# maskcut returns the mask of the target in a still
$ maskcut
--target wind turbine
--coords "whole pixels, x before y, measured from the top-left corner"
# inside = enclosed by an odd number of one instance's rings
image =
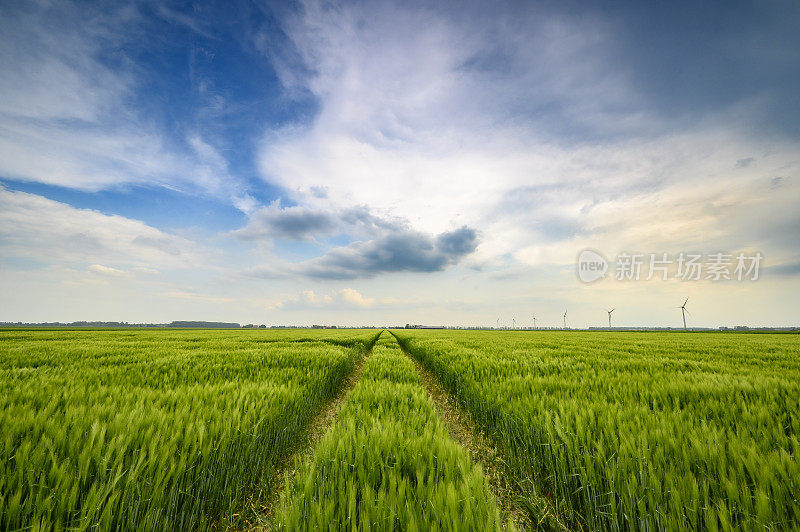
[[[685,315],[685,313],[689,311],[686,309],[686,305],[688,301],[688,297],[681,306],[675,308],[680,308],[682,311],[682,315],[684,327],[684,329],[687,329]]]
[[[567,327],[566,322],[567,313],[567,310],[565,309],[563,316],[564,329],[568,328]]]
[[[512,330],[515,329],[515,318],[512,317]]]
[[[615,309],[614,307],[613,309],[609,310],[607,310],[608,316],[609,328],[611,328],[611,315]]]
[[[499,318],[498,316],[496,323],[496,329],[499,329]]]
[[[533,315],[534,329],[536,329],[536,319],[535,312]]]

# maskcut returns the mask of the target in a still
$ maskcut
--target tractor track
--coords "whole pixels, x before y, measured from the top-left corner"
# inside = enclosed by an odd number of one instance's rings
[[[521,497],[520,491],[505,463],[501,452],[497,447],[472,420],[468,413],[457,404],[435,376],[422,364],[398,341],[402,350],[413,362],[425,389],[445,422],[450,435],[468,451],[473,462],[481,465],[489,487],[495,496],[502,513],[506,516],[509,525],[518,530],[540,530],[546,520],[545,528],[560,530],[572,530],[561,522],[545,500],[540,500],[538,505],[544,514],[539,522],[535,522],[529,512],[525,510],[519,502]],[[390,330],[389,332],[397,340],[396,336]]]
[[[342,381],[335,396],[321,406],[305,430],[303,436],[299,438],[295,447],[281,460],[277,463],[271,479],[266,488],[270,494],[261,504],[250,503],[249,513],[244,530],[272,530],[274,526],[274,517],[286,485],[286,479],[294,478],[298,466],[308,459],[319,441],[335,420],[337,411],[349,393],[355,386],[361,378],[364,363],[381,335],[381,331],[374,339],[368,348],[359,353],[354,361],[354,367]]]

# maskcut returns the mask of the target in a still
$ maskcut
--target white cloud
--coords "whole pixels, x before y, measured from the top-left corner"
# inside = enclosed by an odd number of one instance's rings
[[[162,294],[166,297],[184,300],[220,303],[230,303],[238,300],[235,298],[223,297],[219,297],[185,291],[169,291]]]
[[[304,209],[345,209],[352,204],[367,205],[382,216],[404,217],[412,228],[433,234],[467,224],[485,235],[472,261],[486,266],[509,254],[527,262],[572,260],[582,244],[600,241],[614,247],[672,247],[714,242],[743,246],[765,245],[766,235],[742,231],[739,208],[747,210],[750,223],[772,212],[776,195],[764,195],[760,189],[777,175],[796,174],[800,151],[795,144],[771,138],[754,138],[722,113],[683,131],[667,130],[648,109],[622,65],[614,64],[614,24],[598,18],[574,18],[535,11],[499,15],[474,24],[449,12],[368,2],[356,6],[309,2],[284,26],[304,63],[305,77],[287,79],[286,84],[302,84],[319,99],[320,111],[314,121],[267,132],[259,160],[264,178],[291,190]],[[737,160],[754,159],[750,165],[737,164]],[[573,138],[565,128],[585,135]],[[325,189],[322,199],[313,191]],[[796,187],[788,195],[796,199]]]
[[[96,318],[122,317],[133,308],[142,321],[183,318],[285,322],[284,316],[333,316],[352,323],[382,320],[494,324],[498,315],[523,317],[535,306],[558,323],[566,303],[575,322],[604,317],[602,309],[612,298],[625,312],[658,322],[660,301],[681,298],[685,285],[576,287],[571,266],[579,249],[592,246],[612,257],[618,251],[666,252],[746,248],[761,250],[783,279],[750,290],[767,303],[781,300],[797,282],[800,187],[800,147],[777,136],[756,136],[745,124],[757,99],[737,103],[736,109],[702,109],[678,126],[651,110],[629,61],[619,60],[614,22],[587,12],[575,16],[553,13],[536,6],[451,7],[366,1],[354,3],[307,2],[282,25],[289,42],[273,27],[255,42],[274,62],[290,96],[302,99],[299,114],[314,109],[313,118],[269,128],[257,144],[256,161],[265,181],[289,191],[291,197],[261,206],[235,174],[247,161],[228,164],[224,135],[202,127],[241,103],[209,81],[195,87],[207,107],[169,131],[137,105],[146,68],[133,62],[145,23],[136,5],[103,11],[96,7],[43,2],[0,5],[0,94],[0,177],[41,182],[93,191],[132,183],[160,186],[228,200],[249,216],[246,227],[225,234],[237,239],[214,239],[226,266],[216,267],[198,244],[139,222],[0,188],[0,250],[8,317],[80,317],[90,307]],[[476,231],[460,252],[437,253],[437,235],[451,234],[463,227]],[[158,8],[161,17],[209,37],[215,29],[167,8]],[[725,299],[725,286],[690,287],[709,301]],[[769,320],[798,315],[776,304]],[[294,113],[293,103],[275,96],[280,112]],[[247,242],[259,244],[256,254],[246,255]],[[308,249],[321,249],[319,257],[307,259]]]
[[[370,307],[375,303],[374,299],[364,297],[361,293],[354,289],[350,288],[345,288],[330,294],[318,294],[311,290],[304,291],[296,296],[291,297],[277,303],[276,307],[283,310],[297,310],[320,309],[340,310],[345,309],[357,309]]]
[[[247,195],[243,182],[230,174],[226,160],[197,131],[182,140],[163,130],[135,104],[143,71],[132,59],[141,40],[146,39],[146,21],[136,7],[62,3],[28,3],[0,7],[0,61],[4,66],[0,89],[0,177],[94,191],[129,184],[164,186],[229,201],[246,213],[254,207],[254,200]],[[131,49],[131,58],[124,54]]]
[[[88,267],[89,271],[97,274],[102,276],[121,277],[126,277],[130,275],[130,273],[123,270],[98,264],[93,264]]]
[[[342,289],[337,295],[343,303],[360,307],[367,307],[373,305],[373,299],[365,298],[356,290],[352,289]]]
[[[89,264],[89,269],[96,273],[111,274],[122,270],[103,265],[108,263],[151,270],[161,268],[188,268],[197,266],[203,254],[196,244],[183,238],[165,233],[142,222],[116,215],[108,215],[88,209],[79,209],[33,194],[11,191],[0,187],[0,248],[3,256],[36,260],[48,264],[74,265]]]

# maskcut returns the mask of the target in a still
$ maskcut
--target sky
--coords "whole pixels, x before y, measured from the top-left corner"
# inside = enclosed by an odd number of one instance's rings
[[[96,320],[161,323],[176,320],[204,320],[275,325],[372,325],[405,324],[529,327],[585,327],[608,325],[608,309],[619,326],[682,326],[680,305],[688,298],[688,326],[800,325],[800,264],[800,5],[795,2],[329,2],[67,2],[6,0],[0,8],[0,321],[26,322]],[[588,283],[581,279],[576,261],[583,250],[592,250],[608,263],[606,275]],[[679,257],[698,256],[703,269],[696,279],[680,273]],[[648,275],[656,258],[668,265],[668,274]],[[639,280],[627,266],[628,256],[642,264]],[[737,279],[739,257],[748,262],[749,274]]]

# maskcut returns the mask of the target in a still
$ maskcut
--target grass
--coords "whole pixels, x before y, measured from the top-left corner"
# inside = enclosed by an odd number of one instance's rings
[[[800,342],[795,334],[583,332],[397,331],[398,340],[426,371],[427,387],[436,379],[450,400],[452,420],[465,413],[488,446],[508,481],[489,483],[480,465],[453,439],[412,362],[388,333],[380,337],[357,380],[352,368],[377,340],[376,331],[330,330],[62,330],[2,329],[0,343],[0,530],[212,530],[240,528],[275,517],[274,525],[285,529],[386,530],[442,529],[487,530],[508,527],[492,489],[504,485],[501,501],[529,514],[522,522],[536,527],[611,530],[800,530]],[[320,412],[333,411],[332,398],[343,396],[327,431],[293,463],[292,457]],[[253,520],[253,510],[279,500],[277,512]],[[344,381],[356,383],[345,396]]]
[[[235,525],[243,503],[268,479],[275,462],[309,421],[318,405],[331,396],[344,376],[352,369],[355,356],[368,345],[375,332],[341,332],[328,337],[306,331],[265,335],[255,331],[1,331],[0,336],[0,428],[0,529],[32,528],[41,530],[84,529],[205,529]]]
[[[450,332],[398,332],[402,344],[427,367],[504,451],[507,462],[530,501],[546,495],[574,526],[592,529],[692,529],[731,530],[797,529],[800,525],[800,465],[798,461],[800,425],[800,347],[797,335],[532,333]]]
[[[309,462],[300,467],[298,475],[290,481],[278,517],[278,528],[290,530],[489,530],[501,528],[500,516],[493,496],[488,492],[482,471],[471,462],[466,451],[447,435],[444,423],[422,386],[413,364],[400,350],[392,337],[385,335],[365,362],[362,379],[347,397],[338,414],[338,420],[318,444]]]

